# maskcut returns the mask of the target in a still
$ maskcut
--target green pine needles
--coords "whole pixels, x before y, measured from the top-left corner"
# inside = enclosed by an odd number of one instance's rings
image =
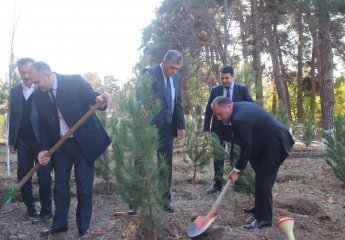
[[[313,118],[311,114],[308,114],[305,118],[303,122],[303,127],[302,125],[303,133],[303,140],[306,146],[308,147],[311,143],[315,136],[315,126]]]
[[[327,156],[326,160],[327,164],[331,167],[338,179],[345,183],[345,115],[337,115],[335,122],[335,129],[332,131],[322,131],[322,137],[324,138],[324,142],[326,146]]]
[[[156,239],[156,228],[161,222],[161,209],[164,204],[163,195],[167,185],[167,174],[168,170],[162,159],[157,159],[158,136],[158,132],[156,128],[152,123],[153,117],[157,115],[160,109],[160,102],[155,99],[152,93],[152,80],[147,74],[139,78],[136,88],[136,93],[131,93],[129,97],[120,101],[120,110],[121,118],[118,124],[113,126],[113,139],[112,144],[116,166],[115,169],[115,175],[117,182],[117,186],[123,200],[127,203],[140,209],[140,215],[142,219],[142,223],[150,230],[154,239]]]

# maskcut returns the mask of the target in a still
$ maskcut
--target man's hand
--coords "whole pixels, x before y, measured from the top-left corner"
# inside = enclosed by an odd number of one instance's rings
[[[233,170],[229,173],[228,178],[231,182],[231,183],[235,183],[239,178],[239,173],[234,171],[235,170]]]
[[[48,164],[47,163],[50,161],[50,157],[46,157],[47,152],[49,151],[46,150],[44,150],[40,152],[39,153],[37,158],[39,163],[44,166]]]
[[[110,94],[105,92],[105,93],[102,94],[96,97],[95,102],[97,103],[101,103],[100,107],[104,108],[105,107],[106,107],[111,100],[111,98]]]
[[[143,106],[145,105],[141,105],[141,111],[142,117],[146,120],[147,120],[148,114],[148,113],[145,107]]]
[[[14,146],[15,145],[9,145],[9,151],[13,154],[17,153],[16,152],[16,150]]]
[[[206,132],[204,132],[204,138],[207,139],[209,138],[210,134],[210,132],[208,131]]]
[[[178,129],[178,138],[179,140],[183,140],[185,137],[185,130],[184,129],[180,129],[179,131]]]

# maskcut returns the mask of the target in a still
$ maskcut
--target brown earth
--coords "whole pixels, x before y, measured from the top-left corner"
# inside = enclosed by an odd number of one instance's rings
[[[286,216],[295,218],[294,234],[296,239],[345,239],[344,221],[345,217],[345,187],[335,176],[330,168],[325,162],[325,151],[320,141],[315,141],[307,149],[302,143],[297,141],[290,156],[281,167],[273,192],[274,200],[274,221]],[[197,184],[193,187],[191,183],[191,173],[188,166],[182,161],[182,154],[177,151],[174,156],[173,195],[172,204],[176,213],[163,215],[162,225],[158,231],[159,239],[189,239],[185,230],[197,215],[207,215],[218,196],[206,194],[207,188],[213,184],[212,180],[213,168],[211,164],[207,166],[205,173],[198,175]],[[100,179],[96,179],[94,191],[94,206],[89,239],[149,239],[147,232],[143,230],[138,216],[130,216],[126,214],[127,206],[121,199],[116,190],[116,185],[111,185],[110,196],[106,194],[106,186]],[[266,228],[259,230],[244,230],[243,224],[251,222],[253,216],[242,213],[241,208],[253,206],[254,198],[233,191],[229,191],[222,203],[219,216],[206,232],[194,239],[228,239],[244,240],[261,239],[285,239],[284,235],[275,224],[270,228]],[[41,239],[39,232],[45,227],[51,225],[51,220],[46,223],[37,226],[33,225],[27,215],[19,192],[11,203],[4,205],[0,210],[0,239]],[[72,192],[72,199],[69,217],[69,232],[58,234],[46,239],[78,239],[75,221],[76,201],[75,188]],[[0,196],[2,196],[15,181],[15,177],[6,177],[4,150],[2,146],[2,153],[0,163]],[[34,176],[35,193],[37,196],[37,180]],[[13,167],[16,159],[12,159]],[[11,171],[15,173],[15,169]]]

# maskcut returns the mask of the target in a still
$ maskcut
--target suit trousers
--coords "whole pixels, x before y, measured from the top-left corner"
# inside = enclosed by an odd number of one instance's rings
[[[17,164],[18,162],[17,171],[17,177],[19,182],[33,167],[35,162],[37,162],[37,157],[39,150],[39,146],[36,140],[32,139],[17,139]],[[52,198],[51,181],[52,183],[51,174],[51,164],[49,163],[45,166],[41,166],[37,171],[37,175],[39,187],[39,198],[41,206],[41,214],[44,215],[52,212]],[[32,209],[35,205],[36,200],[33,195],[32,190],[32,177],[21,187],[21,192],[23,200],[28,209]]]
[[[157,152],[157,158],[160,159],[160,156],[164,157],[164,160],[167,165],[168,169],[168,183],[165,194],[164,194],[169,203],[171,199],[172,167],[173,143],[174,137],[172,123],[170,124],[166,122],[165,122],[162,127],[159,131],[159,146]],[[162,173],[160,173],[161,178],[161,180],[163,176]],[[159,160],[158,163],[160,164]]]
[[[90,163],[85,157],[74,138],[69,138],[56,152],[53,157],[53,165],[55,172],[54,200],[56,209],[53,220],[52,226],[57,229],[60,228],[68,228],[68,216],[70,205],[70,201],[71,197],[70,192],[70,180],[72,167],[74,166],[75,179],[77,190],[77,199],[78,201],[76,215],[76,221],[79,232],[80,231],[88,230],[89,228],[92,212],[92,198],[94,174],[94,162]]]
[[[265,146],[261,148],[261,153],[259,157],[253,157],[251,164],[255,173],[255,206],[256,211],[254,214],[255,218],[260,221],[272,221],[273,210],[272,189],[276,179],[279,168],[283,161],[282,158],[283,151],[278,137],[274,136],[275,139],[265,139]]]

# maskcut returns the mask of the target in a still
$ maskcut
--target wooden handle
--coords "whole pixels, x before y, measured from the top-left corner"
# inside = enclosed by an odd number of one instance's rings
[[[69,137],[71,135],[91,116],[98,108],[101,104],[100,102],[92,106],[89,110],[89,111],[84,114],[68,131],[64,136],[59,139],[59,141],[54,144],[45,155],[46,157],[50,157]],[[36,171],[40,168],[41,164],[38,162],[23,178],[16,186],[18,190],[29,180]]]
[[[212,208],[213,209],[218,209],[218,208],[224,197],[231,184],[230,180],[228,180],[222,191],[214,204]]]

